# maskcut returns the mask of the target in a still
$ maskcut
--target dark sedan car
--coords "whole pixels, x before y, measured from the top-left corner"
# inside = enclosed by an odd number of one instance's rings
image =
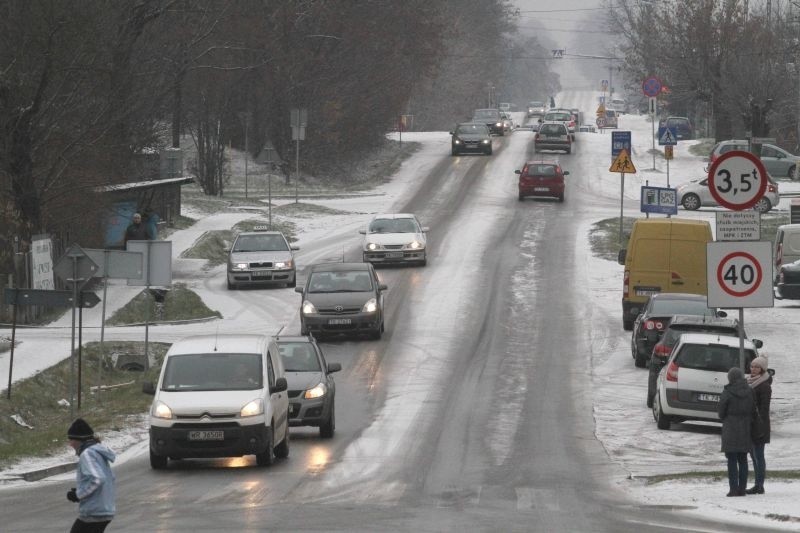
[[[655,345],[670,322],[673,315],[680,314],[696,315],[711,317],[727,317],[726,312],[707,307],[707,296],[703,295],[680,293],[658,293],[650,296],[642,311],[635,320],[631,341],[631,352],[636,366],[641,368],[645,367]]]
[[[456,156],[464,152],[473,152],[482,153],[488,155],[492,155],[492,147],[491,132],[486,124],[471,122],[458,124],[454,130],[450,132],[451,138],[451,155]]]
[[[300,312],[302,335],[366,334],[375,339],[379,339],[384,331],[384,292],[388,287],[380,281],[371,263],[325,263],[311,266],[305,285],[294,290],[303,295]]]
[[[702,315],[674,315],[660,338],[653,348],[649,363],[649,373],[647,399],[647,406],[652,408],[656,389],[656,382],[660,371],[665,366],[674,347],[678,342],[683,333],[704,333],[738,337],[738,320],[723,318],[715,318]],[[759,339],[752,339],[753,345],[757,348],[761,348],[763,344]]]
[[[473,114],[472,122],[482,123],[487,125],[491,132],[491,133],[503,136],[505,134],[505,130],[503,118],[499,109],[491,108],[484,109],[476,109]]]
[[[275,339],[283,362],[288,386],[289,406],[289,425],[293,427],[298,426],[307,426],[318,427],[321,438],[332,438],[335,430],[335,398],[336,386],[332,374],[341,370],[341,363],[327,363],[322,352],[312,336],[282,336]]]
[[[778,299],[789,299],[796,300],[800,299],[800,260],[794,262],[780,265],[776,281],[776,290]]]

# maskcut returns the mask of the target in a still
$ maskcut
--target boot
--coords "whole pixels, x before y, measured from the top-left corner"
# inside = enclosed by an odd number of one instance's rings
[[[754,486],[744,492],[748,494],[764,494],[764,490],[763,486]]]

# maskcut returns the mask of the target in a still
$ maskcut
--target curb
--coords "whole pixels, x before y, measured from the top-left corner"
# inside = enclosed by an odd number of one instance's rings
[[[54,475],[76,470],[77,466],[77,463],[69,463],[23,473],[18,476],[25,481],[31,482],[40,480]]]

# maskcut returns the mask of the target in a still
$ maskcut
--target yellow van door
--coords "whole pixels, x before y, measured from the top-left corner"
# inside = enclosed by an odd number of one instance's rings
[[[630,288],[630,301],[643,302],[651,295],[660,292],[667,292],[669,288],[669,281],[664,267],[669,264],[670,242],[666,239],[653,239],[643,238],[637,240],[634,250],[635,256],[630,264],[637,266],[631,269]]]
[[[664,292],[678,292],[707,295],[706,258],[706,242],[697,238],[702,238],[702,234],[695,229],[692,235],[682,236],[677,228],[675,228],[671,242],[669,265],[670,270],[669,288]]]

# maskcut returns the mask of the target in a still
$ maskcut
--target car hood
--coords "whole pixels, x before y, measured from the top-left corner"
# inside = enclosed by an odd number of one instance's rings
[[[369,292],[342,292],[320,293],[307,293],[304,298],[314,304],[317,309],[330,308],[340,305],[346,308],[349,307],[363,306],[369,299],[375,297],[375,293],[371,291]]]
[[[159,390],[157,398],[169,406],[175,416],[183,415],[194,416],[206,413],[210,415],[238,414],[247,403],[263,396],[263,389],[255,390],[217,391],[171,391]]]
[[[424,244],[426,240],[424,234],[418,233],[373,233],[365,235],[365,244],[372,243],[383,245],[404,245],[416,240],[416,241]]]
[[[289,390],[307,390],[313,388],[323,380],[323,376],[322,372],[295,372],[287,371],[285,374]]]
[[[279,262],[291,260],[291,253],[287,251],[256,251],[254,252],[232,252],[230,255],[230,261],[234,263],[265,262]]]

